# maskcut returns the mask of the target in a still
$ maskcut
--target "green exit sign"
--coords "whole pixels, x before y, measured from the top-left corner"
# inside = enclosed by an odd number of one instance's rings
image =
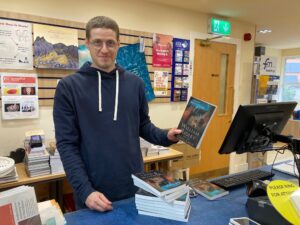
[[[227,21],[213,18],[210,19],[209,28],[209,33],[211,33],[223,35],[230,35],[231,31],[231,23]]]

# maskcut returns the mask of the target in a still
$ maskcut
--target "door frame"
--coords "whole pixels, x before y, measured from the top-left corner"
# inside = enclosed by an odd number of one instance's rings
[[[232,117],[234,116],[236,111],[237,111],[239,104],[238,100],[239,92],[240,73],[241,53],[241,39],[239,39],[231,37],[222,37],[220,38],[212,40],[215,42],[227,43],[236,45],[236,58],[234,74],[234,90],[233,109],[233,113]],[[195,32],[190,32],[190,76],[192,79],[190,79],[190,83],[188,91],[188,97],[192,96],[193,76],[194,78],[193,69],[194,69],[193,65],[195,53],[195,40],[198,39],[205,39],[215,37],[216,35],[209,34],[205,33]],[[238,165],[233,166],[236,162],[236,156],[235,152],[230,154],[229,167],[229,173],[232,173],[236,171],[236,166]],[[239,164],[243,165],[247,164],[247,155],[244,157],[239,157]]]

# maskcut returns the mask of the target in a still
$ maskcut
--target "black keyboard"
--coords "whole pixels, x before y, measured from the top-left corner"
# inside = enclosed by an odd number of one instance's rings
[[[265,180],[270,178],[274,176],[271,172],[258,169],[254,169],[254,170],[247,171],[235,174],[233,174],[210,180],[210,182],[215,184],[223,188],[227,189],[238,186],[244,184],[245,184],[253,180]]]

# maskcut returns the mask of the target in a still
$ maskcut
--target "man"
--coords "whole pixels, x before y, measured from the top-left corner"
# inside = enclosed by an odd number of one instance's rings
[[[174,128],[166,133],[152,124],[148,115],[148,106],[145,95],[143,81],[138,77],[115,64],[116,55],[120,46],[119,33],[119,27],[115,21],[106,17],[95,17],[88,22],[86,28],[86,45],[90,51],[93,63],[87,63],[75,74],[64,78],[58,84],[55,95],[53,112],[57,145],[68,179],[74,189],[77,208],[87,207],[94,210],[103,211],[112,210],[111,202],[133,196],[136,191],[131,178],[132,173],[140,172],[144,169],[139,142],[139,136],[155,144],[167,146],[177,141],[176,134],[182,132]]]

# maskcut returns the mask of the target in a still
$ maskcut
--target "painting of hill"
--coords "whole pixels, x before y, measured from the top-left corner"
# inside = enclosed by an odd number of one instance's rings
[[[78,37],[77,30],[64,28],[56,27],[45,25],[34,24],[34,56],[35,68],[68,69],[74,70],[78,69],[79,60],[78,53]]]

